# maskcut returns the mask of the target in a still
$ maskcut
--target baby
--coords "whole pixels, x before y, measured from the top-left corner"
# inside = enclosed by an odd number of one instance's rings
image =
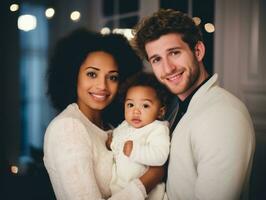
[[[163,118],[166,111],[165,105],[169,94],[166,88],[158,82],[156,78],[152,74],[144,73],[139,73],[127,82],[124,88],[124,113],[125,119],[113,132],[113,138],[110,137],[106,143],[107,147],[113,151],[114,155],[114,162],[110,187],[113,194],[121,190],[131,181],[143,175],[149,166],[162,166],[167,160],[169,152],[170,141],[168,123],[167,121],[161,121]],[[149,194],[147,199],[151,200],[162,200],[165,192],[165,186],[163,182],[154,188]]]

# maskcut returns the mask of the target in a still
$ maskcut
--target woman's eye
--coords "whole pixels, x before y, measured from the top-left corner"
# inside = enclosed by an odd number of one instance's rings
[[[87,76],[92,77],[90,78],[95,78],[96,77],[96,73],[94,72],[87,72]]]
[[[119,80],[119,76],[117,75],[110,75],[109,78],[109,80],[116,82]]]

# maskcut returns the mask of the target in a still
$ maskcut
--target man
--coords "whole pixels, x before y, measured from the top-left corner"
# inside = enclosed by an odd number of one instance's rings
[[[180,200],[194,199],[231,200],[247,198],[248,185],[255,145],[254,130],[250,116],[245,106],[241,101],[225,90],[218,86],[217,81],[217,73],[210,78],[203,64],[203,60],[205,53],[205,48],[200,31],[191,18],[185,14],[180,12],[168,9],[158,11],[151,16],[142,20],[136,27],[135,31],[134,44],[141,55],[149,61],[156,76],[161,83],[167,86],[172,93],[176,94],[180,101],[179,108],[175,121],[175,127],[172,135],[171,146],[168,169],[167,186],[167,195],[170,200],[182,199]]]

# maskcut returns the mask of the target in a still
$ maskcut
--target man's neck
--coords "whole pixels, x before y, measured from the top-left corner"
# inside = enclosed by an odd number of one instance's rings
[[[197,80],[186,92],[179,95],[178,94],[178,98],[182,101],[183,101],[196,89],[209,77],[209,75],[205,69],[201,70],[199,78]]]

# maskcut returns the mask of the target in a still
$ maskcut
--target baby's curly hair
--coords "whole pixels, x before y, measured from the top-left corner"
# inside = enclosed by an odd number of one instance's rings
[[[84,28],[80,28],[59,40],[51,57],[47,72],[47,93],[54,108],[59,112],[66,108],[66,106],[77,101],[77,80],[80,67],[90,52],[91,53],[97,51],[103,51],[113,56],[118,65],[119,79],[122,82],[130,76],[138,71],[142,70],[142,62],[130,45],[127,39],[122,34],[114,34],[102,35],[98,33],[90,31]]]
[[[145,46],[147,42],[153,41],[159,38],[163,35],[170,33],[176,33],[181,35],[183,41],[187,43],[192,51],[194,52],[194,48],[198,41],[203,41],[202,34],[199,28],[195,24],[192,18],[190,18],[187,14],[171,9],[160,9],[159,11],[148,17],[143,18],[135,27],[133,30],[134,37],[132,41],[133,46],[137,50],[139,55],[143,58],[147,59],[147,54],[145,50]]]
[[[154,74],[146,72],[138,72],[123,83],[119,92],[121,100],[119,101],[124,102],[127,94],[127,91],[131,88],[137,86],[144,86],[152,88],[155,90],[157,98],[158,98],[162,106],[165,106],[167,111],[167,105],[172,97],[174,96],[165,86],[158,81]]]

